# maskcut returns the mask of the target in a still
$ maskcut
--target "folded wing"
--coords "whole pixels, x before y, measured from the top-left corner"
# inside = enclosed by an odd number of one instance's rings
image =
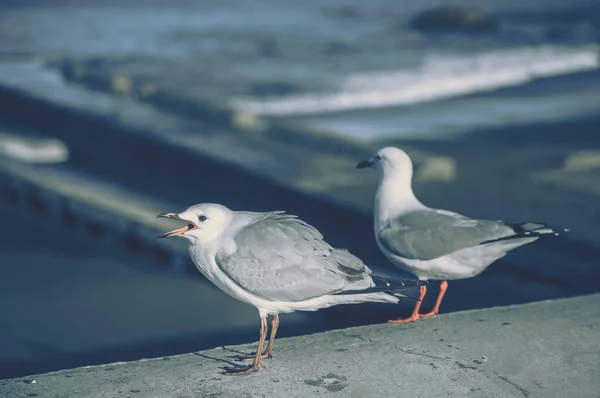
[[[402,215],[393,219],[379,232],[378,241],[383,247],[392,253],[407,259],[430,260],[467,248],[492,242],[501,239],[520,238],[518,231],[514,228],[500,221],[484,220],[474,220],[455,213],[437,210],[422,210]]]
[[[240,229],[234,237],[234,248],[222,249],[216,255],[216,263],[226,274],[242,288],[260,298],[272,301],[301,301],[329,294],[335,294],[347,291],[359,291],[374,286],[369,269],[361,260],[346,251],[333,248],[323,240],[322,236],[315,228],[291,215],[274,212],[265,214],[257,220]]]

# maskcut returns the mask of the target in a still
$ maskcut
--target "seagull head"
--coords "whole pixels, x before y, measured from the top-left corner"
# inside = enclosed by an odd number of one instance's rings
[[[356,165],[356,168],[361,169],[370,167],[376,170],[384,176],[398,173],[405,176],[412,177],[413,167],[411,159],[405,152],[398,148],[394,147],[386,147],[381,149],[368,160],[363,160]]]
[[[182,221],[186,223],[183,227],[162,234],[157,238],[163,238],[177,236],[185,238],[189,241],[209,242],[219,237],[231,222],[233,212],[226,207],[218,204],[206,203],[192,206],[180,213],[163,213],[157,216],[157,218],[168,218]]]

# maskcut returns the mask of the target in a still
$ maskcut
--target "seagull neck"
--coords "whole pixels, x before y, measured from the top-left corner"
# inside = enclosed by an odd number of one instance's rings
[[[377,218],[376,222],[380,225],[386,220],[412,210],[425,207],[414,195],[411,184],[412,175],[405,173],[395,172],[384,175],[379,184],[375,200],[375,213]]]
[[[197,241],[195,242],[190,242],[189,247],[189,252],[194,253],[197,258],[202,260],[203,263],[208,263],[209,259],[213,258],[218,250],[218,241],[202,242]],[[191,256],[194,257],[194,255]]]

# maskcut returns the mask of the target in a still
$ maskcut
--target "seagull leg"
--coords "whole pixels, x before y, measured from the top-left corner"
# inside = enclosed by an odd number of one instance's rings
[[[247,374],[258,371],[262,365],[261,363],[263,346],[266,339],[268,326],[267,325],[267,317],[261,317],[260,337],[255,357],[253,363],[249,367],[241,369],[237,368],[226,368],[227,372],[225,374],[230,376]]]
[[[420,317],[430,317],[438,314],[440,305],[443,298],[447,289],[448,285],[447,281],[442,281],[440,285],[440,290],[434,307],[432,311],[428,313],[424,314],[421,314]]]
[[[278,329],[279,323],[279,318],[277,314],[273,318],[271,325],[270,337],[265,353],[261,355],[261,359],[268,359],[272,358],[272,348],[276,333]],[[241,357],[239,360],[249,362],[254,360],[254,355],[249,357]]]
[[[278,329],[279,323],[279,319],[278,314],[275,314],[271,324],[271,329],[269,342],[265,353],[262,357],[263,359],[268,358],[272,358],[272,349],[275,337],[276,334]]]
[[[420,317],[419,312],[422,301],[426,293],[426,286],[420,286],[420,292],[418,300],[415,305],[414,309],[410,317],[408,318],[402,319],[388,320],[388,323],[406,323],[413,322],[419,319]]]

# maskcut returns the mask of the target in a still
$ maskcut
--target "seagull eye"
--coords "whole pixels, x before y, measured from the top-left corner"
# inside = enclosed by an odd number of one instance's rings
[[[200,217],[198,218],[200,222],[202,222],[206,221],[207,217],[203,215],[200,215],[202,216],[198,216]]]
[[[382,159],[380,155],[375,155],[374,158],[375,161],[380,161]]]

